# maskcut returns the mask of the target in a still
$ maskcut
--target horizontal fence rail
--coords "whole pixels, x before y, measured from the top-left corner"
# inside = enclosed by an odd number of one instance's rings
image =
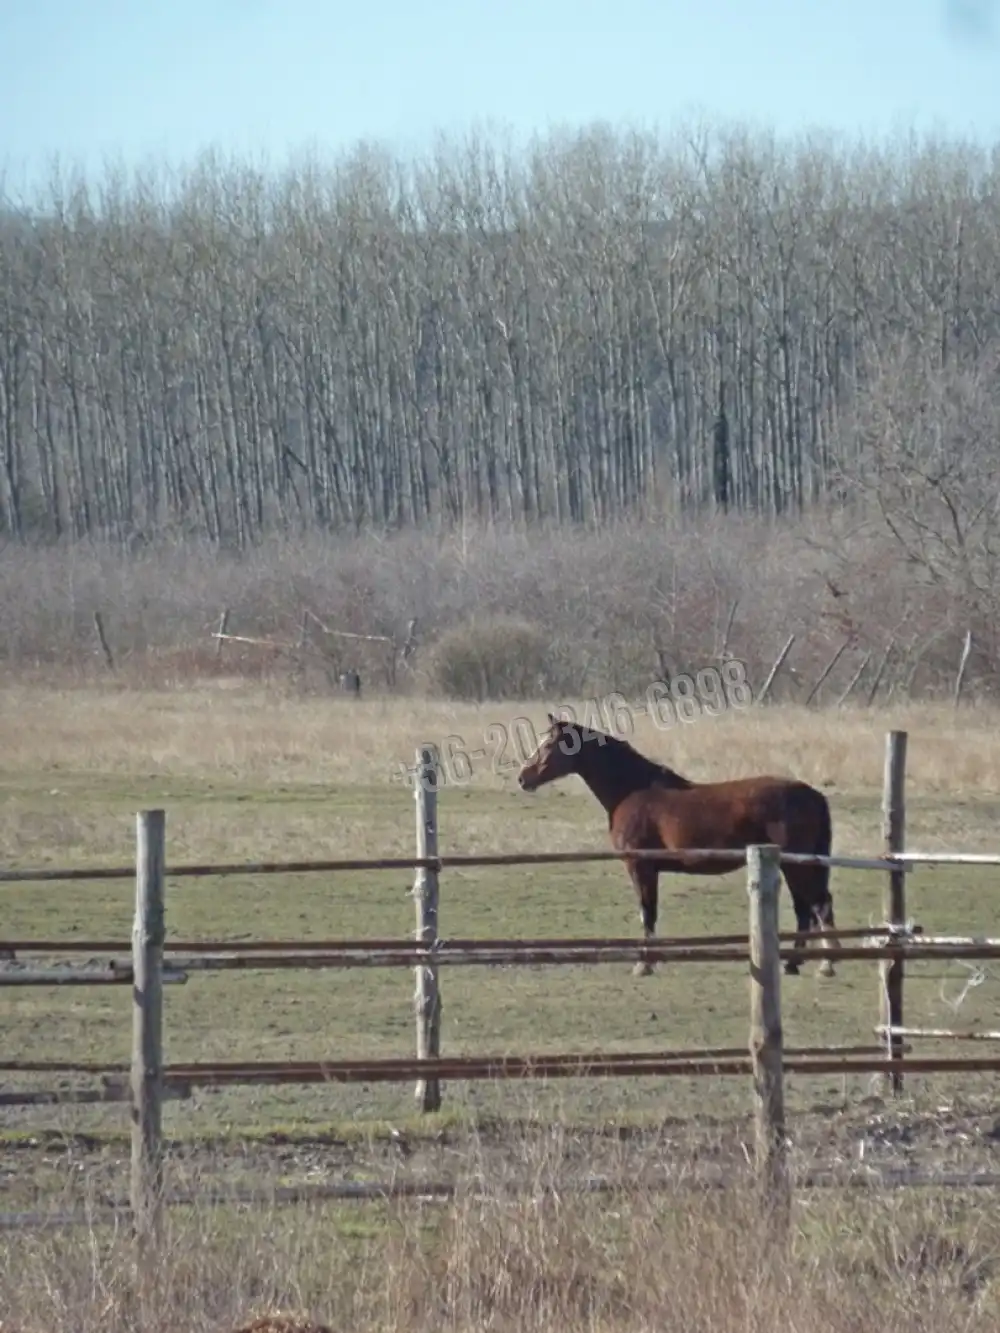
[[[943,865],[995,867],[1000,866],[1000,854],[992,853],[929,852],[901,851],[885,858],[888,863],[894,861],[904,865],[916,865],[933,867]]]
[[[163,1068],[163,1082],[206,1087],[264,1084],[381,1083],[405,1082],[433,1078],[452,1081],[659,1076],[748,1076],[754,1068],[751,1055],[705,1056],[695,1050],[687,1055],[660,1056],[655,1053],[606,1053],[497,1056],[412,1057],[326,1061],[169,1064]],[[815,1075],[890,1074],[902,1068],[908,1073],[1000,1072],[1000,1056],[964,1057],[908,1056],[904,1062],[887,1059],[884,1054],[852,1055],[850,1054],[783,1055],[781,1066],[783,1072]]]
[[[880,1025],[875,1028],[875,1032],[884,1035],[890,1035],[901,1038],[912,1038],[965,1041],[975,1042],[980,1041],[1000,1041],[1000,1031],[936,1029],[900,1026],[896,1027],[887,1027]]]
[[[588,863],[630,859],[657,862],[668,871],[671,865],[689,866],[706,861],[730,861],[734,870],[746,865],[746,851],[715,849],[668,851],[646,849],[577,851],[536,853],[455,854],[421,858],[413,856],[327,860],[189,864],[168,867],[166,874],[168,879],[362,871],[425,869],[435,870],[500,866]],[[859,857],[780,852],[780,864],[814,865],[856,870],[885,871],[894,869],[905,872],[913,867],[946,865],[1000,867],[1000,854],[932,853],[907,852]],[[0,869],[0,883],[60,882],[134,879],[134,867],[114,867],[47,869]]]
[[[255,941],[251,940],[165,940],[164,953],[216,954],[232,953],[325,953],[341,951],[391,950],[413,947],[412,940],[395,937],[347,938]],[[440,946],[470,951],[504,949],[527,949],[574,950],[594,948],[627,948],[644,947],[633,937],[581,937],[494,938],[439,937]],[[125,941],[100,941],[15,939],[0,941],[0,950],[54,954],[70,953],[121,954],[128,953],[132,945]],[[922,937],[924,928],[918,924],[906,927],[882,924],[868,927],[829,928],[805,933],[806,940],[858,939],[904,934]],[[656,947],[717,946],[744,945],[747,935],[734,933],[695,936],[651,937],[650,943]],[[983,942],[976,937],[934,937],[935,942],[948,943]],[[779,931],[779,941],[792,941],[798,938],[798,931]]]
[[[115,1074],[128,1073],[129,1065],[122,1063],[76,1062],[72,1061],[0,1061],[0,1072]],[[667,1061],[692,1059],[743,1058],[748,1053],[744,1047],[717,1047],[692,1050],[678,1049],[626,1054],[614,1058]],[[866,1055],[881,1053],[882,1045],[833,1045],[808,1047],[785,1047],[785,1054],[796,1057],[819,1056],[834,1054]],[[329,1067],[331,1062],[311,1062],[265,1061],[253,1063],[253,1068],[264,1070],[273,1069],[280,1070],[300,1067]],[[248,1067],[241,1062],[218,1063],[206,1062],[198,1068],[228,1070]],[[565,1062],[593,1058],[588,1056],[556,1055],[532,1058],[552,1059]],[[341,1062],[352,1066],[364,1063],[393,1064],[392,1058],[380,1061],[351,1061]],[[192,1066],[169,1066],[172,1077],[180,1070]],[[397,1057],[394,1062],[407,1061],[411,1057]]]
[[[398,966],[437,965],[488,966],[573,963],[630,962],[641,956],[651,962],[747,962],[750,956],[748,946],[676,947],[635,943],[615,948],[596,946],[575,951],[538,949],[452,950],[446,946],[427,949],[411,944],[394,951],[374,951],[369,955],[348,952],[316,955],[300,954],[287,956],[259,954],[213,958],[209,955],[181,960],[184,970],[212,970],[229,968]],[[963,943],[941,944],[916,940],[888,941],[839,945],[833,943],[821,948],[780,948],[779,955],[783,961],[798,957],[806,962],[896,959],[927,960],[987,960],[1000,958],[1000,943],[971,940]]]
[[[325,1201],[385,1201],[393,1199],[411,1199],[429,1203],[466,1199],[472,1202],[503,1198],[537,1198],[581,1194],[605,1195],[720,1190],[732,1187],[733,1168],[701,1165],[695,1169],[686,1165],[674,1171],[661,1168],[656,1175],[620,1178],[591,1176],[550,1184],[537,1181],[497,1181],[485,1186],[464,1181],[438,1180],[349,1181],[261,1187],[230,1186],[168,1191],[161,1194],[161,1206],[297,1205]],[[965,1172],[924,1170],[908,1167],[872,1167],[838,1163],[816,1165],[793,1172],[792,1182],[797,1190],[926,1188],[939,1190],[1000,1189],[1000,1172],[983,1170]],[[105,1199],[81,1211],[22,1212],[0,1213],[0,1230],[26,1230],[39,1231],[77,1226],[128,1226],[131,1204],[125,1199]]]
[[[694,947],[636,942],[610,947],[598,944],[579,948],[552,949],[528,947],[453,949],[446,944],[429,947],[403,942],[395,949],[351,949],[313,953],[301,950],[290,954],[244,953],[203,954],[177,960],[179,967],[163,973],[164,983],[183,984],[193,972],[346,969],[385,967],[446,966],[536,966],[608,964],[643,960],[670,964],[745,963],[751,958],[748,945]],[[932,940],[883,938],[851,944],[828,943],[819,947],[796,947],[787,941],[776,952],[781,961],[820,962],[891,960],[931,961],[952,960],[984,961],[1000,959],[1000,941],[968,940],[941,944]],[[89,985],[124,984],[133,980],[130,972],[57,969],[17,972],[0,965],[0,985]],[[806,938],[816,946],[822,938],[811,936]]]
[[[36,1089],[14,1092],[0,1092],[0,1106],[33,1106],[79,1104],[104,1104],[127,1103],[131,1101],[131,1091],[125,1084],[105,1079],[100,1088],[74,1088]],[[163,1087],[161,1096],[164,1101],[188,1099],[191,1095],[191,1086],[176,1081]]]
[[[80,968],[17,969],[0,963],[0,987],[35,986],[82,986],[133,985],[134,973],[132,966],[104,970]],[[185,984],[188,979],[186,970],[165,969],[162,974],[162,983],[166,985]]]

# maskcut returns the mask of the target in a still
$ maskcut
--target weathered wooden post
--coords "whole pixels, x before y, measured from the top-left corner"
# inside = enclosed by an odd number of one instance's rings
[[[161,1218],[162,1164],[163,1035],[162,979],[165,930],[165,812],[161,810],[141,811],[136,815],[136,891],[132,946],[133,982],[133,1026],[131,1072],[131,1166],[130,1201],[141,1266],[155,1261],[155,1245]]]
[[[438,756],[435,746],[425,745],[417,748],[414,790],[416,805],[416,854],[418,858],[436,858],[438,854],[437,803],[438,779]],[[417,1028],[417,1059],[440,1056],[440,1028],[441,1006],[437,967],[421,963],[415,967],[416,989],[414,1000]],[[418,866],[413,891],[416,907],[416,940],[431,948],[438,940],[438,911],[439,885],[437,869]],[[438,1111],[441,1104],[440,1082],[436,1077],[417,1081],[415,1095],[424,1112]]]
[[[780,848],[774,844],[747,847],[750,941],[750,1028],[749,1041],[754,1087],[755,1132],[755,1162],[764,1206],[775,1240],[780,1240],[790,1224],[790,1184],[788,1176],[783,1077],[783,1042],[780,995],[781,974],[778,911],[780,888]]]
[[[886,737],[882,814],[884,850],[887,855],[902,852],[905,846],[905,780],[907,733],[903,731],[890,731]],[[901,1060],[903,1055],[903,1038],[891,1031],[903,1026],[903,1003],[904,959],[881,960],[879,970],[879,1000],[880,1020],[888,1056],[893,1060]],[[887,925],[902,926],[906,923],[905,870],[894,868],[889,870],[883,897],[883,912]],[[903,1075],[894,1071],[889,1077],[893,1094],[898,1096],[903,1090]]]

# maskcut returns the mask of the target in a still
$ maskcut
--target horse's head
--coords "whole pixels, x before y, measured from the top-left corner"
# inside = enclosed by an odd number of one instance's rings
[[[573,723],[558,719],[548,713],[549,730],[536,752],[522,767],[518,775],[518,782],[524,791],[531,792],[544,785],[579,771],[577,761],[582,747],[582,738],[579,727]]]

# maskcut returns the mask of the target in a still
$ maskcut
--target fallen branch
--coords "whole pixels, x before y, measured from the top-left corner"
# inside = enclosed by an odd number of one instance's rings
[[[389,644],[394,644],[391,636],[367,634],[332,629],[327,625],[313,612],[307,609],[306,613],[324,633],[330,636],[369,642],[377,642]]]
[[[225,633],[214,631],[212,637],[221,641],[235,642],[271,648],[276,650],[293,652],[298,651],[297,646],[280,641],[274,641],[248,636]]]
[[[837,701],[836,707],[841,707],[846,701],[854,689],[861,677],[871,658],[870,651],[866,653],[854,674],[851,678],[847,686]]]
[[[823,683],[830,674],[842,655],[850,645],[852,639],[846,639],[834,653],[809,693],[805,701],[805,706],[808,707],[819,691]]]
[[[766,678],[756,700],[758,705],[764,702],[777,674],[781,667],[795,640],[795,635],[791,634],[785,643]]]

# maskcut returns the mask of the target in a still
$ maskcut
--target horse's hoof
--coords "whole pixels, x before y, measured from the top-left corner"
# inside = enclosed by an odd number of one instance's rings
[[[633,975],[637,977],[649,976],[653,975],[653,969],[652,965],[644,961],[638,961],[633,968]]]
[[[785,975],[794,976],[799,975],[799,965],[791,960],[785,962],[784,971]]]
[[[827,959],[822,961],[819,965],[818,970],[818,975],[825,977],[831,977],[835,975],[835,970],[833,962]]]

